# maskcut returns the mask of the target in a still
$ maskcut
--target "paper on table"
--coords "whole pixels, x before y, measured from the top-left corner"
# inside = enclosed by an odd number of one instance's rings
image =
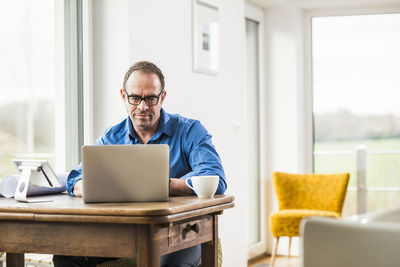
[[[31,185],[28,186],[27,196],[50,194],[58,193],[62,192],[66,190],[66,181],[69,173],[58,173],[56,175],[61,182],[62,187],[52,187],[54,188],[46,187],[42,187]],[[9,198],[13,197],[15,193],[17,187],[19,175],[9,175],[0,179],[0,197],[5,196],[3,197]]]

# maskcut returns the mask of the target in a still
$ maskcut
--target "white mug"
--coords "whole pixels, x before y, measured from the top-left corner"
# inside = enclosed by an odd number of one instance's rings
[[[193,190],[194,190],[198,197],[202,197],[211,198],[213,197],[217,189],[219,181],[219,176],[194,176],[189,178],[185,180],[187,186]],[[189,182],[187,181],[191,180],[193,186],[190,186]]]

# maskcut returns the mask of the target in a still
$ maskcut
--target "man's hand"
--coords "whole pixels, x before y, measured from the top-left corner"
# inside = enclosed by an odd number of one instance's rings
[[[82,197],[82,180],[79,180],[79,181],[75,183],[73,190],[73,193],[78,197]]]
[[[190,188],[186,185],[185,180],[176,178],[171,178],[170,189],[170,195],[192,195],[192,192]]]

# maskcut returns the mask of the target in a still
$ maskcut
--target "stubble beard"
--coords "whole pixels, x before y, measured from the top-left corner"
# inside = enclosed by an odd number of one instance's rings
[[[139,118],[136,116],[135,115],[137,114],[132,114],[132,121],[134,125],[135,126],[141,129],[145,130],[151,127],[152,126],[153,118],[154,118],[153,114],[147,113],[138,113],[140,114],[147,115],[147,117],[145,118]]]

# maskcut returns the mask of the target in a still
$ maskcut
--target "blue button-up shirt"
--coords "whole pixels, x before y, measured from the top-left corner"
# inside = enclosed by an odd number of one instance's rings
[[[161,109],[159,126],[156,132],[147,143],[150,144],[165,144],[169,145],[170,155],[170,167],[169,171],[170,177],[177,178],[186,179],[193,176],[206,175],[216,175],[220,177],[216,194],[223,194],[227,188],[224,172],[220,158],[211,140],[211,136],[200,122],[196,120],[185,118],[177,114],[170,114]],[[95,141],[94,145],[124,145],[128,144],[137,145],[141,144],[135,133],[132,123],[129,117],[120,123],[107,129],[102,136]],[[67,190],[73,196],[72,191],[76,182],[82,179],[82,163],[77,168],[71,171],[68,177],[67,184]]]

